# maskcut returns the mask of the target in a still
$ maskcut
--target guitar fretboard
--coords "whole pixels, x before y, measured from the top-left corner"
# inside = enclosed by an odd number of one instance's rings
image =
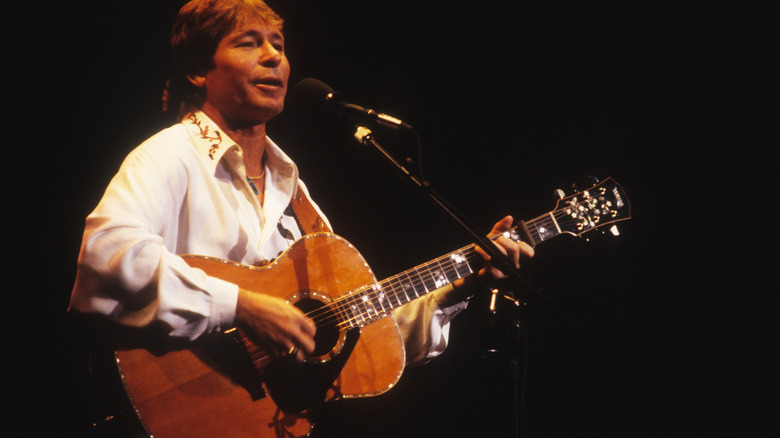
[[[525,223],[528,243],[534,246],[544,241],[559,235],[563,232],[561,222],[567,219],[559,212],[555,211],[547,213]]]
[[[338,316],[339,324],[351,328],[364,326],[387,315],[394,309],[474,273],[483,262],[472,244],[381,281],[360,288],[337,298],[330,306]],[[525,223],[528,233],[523,233],[531,245],[535,245],[560,233],[560,229],[549,225],[554,222],[554,217],[544,215]],[[521,228],[517,227],[503,234],[516,241],[521,240]]]
[[[479,260],[478,254],[471,245],[413,268],[391,277],[373,284],[364,286],[356,290],[338,297],[331,306],[339,316],[340,324],[345,325],[350,328],[364,326],[389,314],[392,310],[471,274],[475,272],[475,267]]]
[[[387,315],[394,309],[475,272],[482,261],[472,244],[384,280],[365,286],[336,298],[329,306],[339,325],[351,328],[364,326]],[[517,241],[523,240],[533,246],[564,233],[578,235],[611,223],[630,218],[630,208],[621,187],[610,178],[589,189],[559,200],[554,210],[522,223],[503,235]]]

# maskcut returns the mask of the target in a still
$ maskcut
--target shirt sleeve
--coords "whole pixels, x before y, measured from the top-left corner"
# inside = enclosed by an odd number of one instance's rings
[[[440,355],[446,349],[449,339],[450,322],[462,311],[467,307],[467,301],[451,303],[450,297],[455,293],[453,285],[448,285],[414,301],[394,310],[393,314],[399,327],[405,346],[407,358],[407,365],[413,365],[422,364]]]
[[[178,214],[188,175],[173,164],[136,150],[127,158],[107,189],[96,209],[87,217],[78,262],[78,270],[69,308],[73,311],[102,314],[126,326],[143,327],[156,323],[163,326],[171,336],[194,339],[205,333],[226,329],[233,323],[238,294],[238,286],[207,275],[201,270],[192,268],[180,257],[172,253],[166,245],[163,236],[169,216]]]

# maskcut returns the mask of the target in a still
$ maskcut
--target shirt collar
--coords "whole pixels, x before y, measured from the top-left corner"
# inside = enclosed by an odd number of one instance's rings
[[[211,171],[215,171],[219,163],[228,151],[236,148],[240,153],[241,149],[239,145],[220,129],[216,123],[200,110],[186,116],[182,121],[194,143],[199,154]],[[267,164],[270,169],[275,184],[280,185],[283,191],[293,193],[297,187],[298,173],[297,165],[284,153],[285,152],[268,137],[268,146],[266,150]],[[243,162],[235,164],[243,171]]]
[[[211,171],[215,171],[218,164],[226,152],[231,149],[239,146],[215,124],[206,114],[201,111],[197,111],[189,114],[180,122],[186,127],[194,143],[199,154]]]

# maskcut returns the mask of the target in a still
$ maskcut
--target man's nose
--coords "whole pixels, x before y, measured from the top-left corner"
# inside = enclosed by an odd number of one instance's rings
[[[268,42],[265,42],[263,46],[262,54],[259,60],[259,63],[266,66],[275,66],[280,64],[282,60],[282,52]]]

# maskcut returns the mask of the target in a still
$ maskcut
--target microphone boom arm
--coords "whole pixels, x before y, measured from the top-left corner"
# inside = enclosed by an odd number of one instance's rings
[[[404,179],[421,192],[447,215],[467,231],[472,237],[477,245],[485,251],[490,257],[491,264],[522,285],[529,286],[528,282],[505,254],[503,254],[489,238],[477,231],[475,227],[467,221],[463,215],[457,212],[453,206],[433,190],[430,183],[417,177],[400,163],[379,144],[369,129],[358,125],[354,136],[361,144],[372,147],[385,161],[398,171]]]

